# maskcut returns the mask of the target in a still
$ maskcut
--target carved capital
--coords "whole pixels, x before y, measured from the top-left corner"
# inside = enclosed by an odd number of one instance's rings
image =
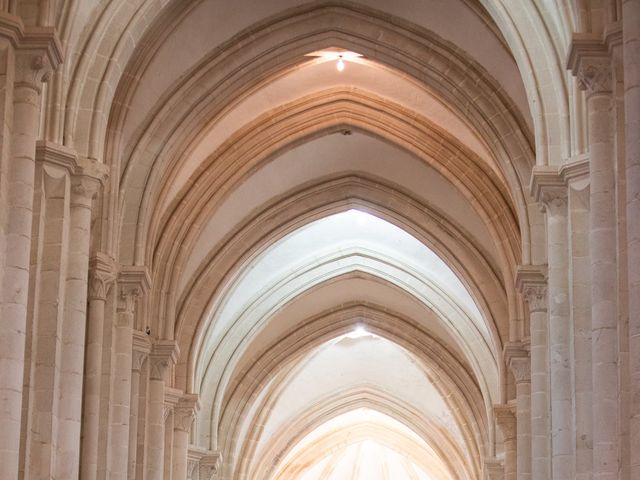
[[[201,458],[199,468],[200,480],[214,480],[220,469],[222,461],[222,455],[218,452],[213,452],[206,455]]]
[[[168,418],[170,414],[173,413],[174,408],[173,405],[165,404],[163,407],[163,422],[166,423]]]
[[[612,92],[612,70],[610,60],[607,58],[603,59],[591,59],[582,61],[576,75],[578,81],[578,85],[581,90],[585,90],[589,95],[598,94],[607,94]]]
[[[178,406],[174,408],[174,429],[179,430],[185,432],[190,432],[191,426],[196,417],[196,411],[192,406],[191,408],[178,405]]]
[[[139,266],[121,266],[117,281],[119,290],[118,293],[118,312],[125,315],[119,315],[119,322],[128,322],[132,327],[133,323],[133,317],[138,299],[149,289],[149,275],[145,267]]]
[[[549,214],[554,215],[566,213],[568,189],[562,170],[555,167],[547,166],[536,166],[533,170],[530,182],[530,192],[533,198],[540,204],[541,208]]]
[[[530,313],[547,311],[547,285],[525,285],[522,291],[523,296],[529,307]]]
[[[517,384],[530,382],[529,343],[514,342],[510,342],[505,345],[503,353],[506,364],[511,371]]]
[[[132,352],[132,371],[136,372],[140,372],[144,363],[148,356],[147,352],[136,350],[134,349]]]
[[[586,90],[589,95],[610,93],[612,90],[612,77],[611,58],[609,52],[608,46],[603,42],[601,37],[591,34],[574,34],[568,57],[567,66],[577,78],[579,88]]]
[[[531,379],[531,372],[530,359],[527,355],[527,357],[514,357],[510,359],[509,363],[509,367],[514,377],[516,384],[530,383]]]
[[[198,395],[194,394],[184,394],[179,400],[174,412],[174,428],[188,433],[199,409],[199,402]]]
[[[93,199],[103,185],[108,175],[109,167],[96,160],[85,158],[77,158],[71,185],[72,191],[72,203],[79,203],[85,205],[90,205]]]
[[[40,93],[42,83],[48,82],[53,71],[52,66],[45,55],[38,51],[29,50],[16,53],[15,68],[15,87],[21,87],[28,88]]]
[[[179,351],[176,341],[160,340],[153,345],[151,353],[149,357],[150,373],[150,378],[154,380],[164,380],[165,374],[169,367],[175,364]]]
[[[141,293],[140,289],[134,286],[128,285],[123,285],[119,284],[118,301],[118,305],[117,309],[118,313],[122,313],[127,314],[132,316],[134,314],[135,310],[136,303]]]
[[[115,275],[105,272],[97,270],[90,270],[88,296],[89,300],[105,300],[108,293],[115,280]]]
[[[547,289],[546,266],[525,265],[519,267],[516,276],[516,287],[522,294],[529,307],[530,313],[547,311]]]
[[[151,351],[151,343],[149,337],[146,333],[136,330],[133,331],[132,348],[133,357],[132,366],[132,370],[138,372],[141,370],[142,366],[149,355]]]
[[[517,425],[514,407],[510,405],[494,405],[494,413],[497,425],[501,430],[505,440],[511,440],[516,438],[517,429]]]
[[[195,476],[194,476],[199,464],[197,460],[193,459],[188,459],[187,464],[187,480],[199,480],[199,478]]]

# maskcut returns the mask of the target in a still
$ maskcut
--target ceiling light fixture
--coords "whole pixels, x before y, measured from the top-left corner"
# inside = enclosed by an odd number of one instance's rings
[[[337,62],[336,67],[339,72],[341,72],[344,70],[345,66],[342,55],[340,55]]]

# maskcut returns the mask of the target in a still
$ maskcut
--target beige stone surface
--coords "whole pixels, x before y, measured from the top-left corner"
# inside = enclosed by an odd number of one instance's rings
[[[542,0],[270,0],[56,0],[0,0],[0,480],[60,479],[99,480],[394,480],[431,478],[465,480],[636,480],[640,469],[640,0],[553,2]]]

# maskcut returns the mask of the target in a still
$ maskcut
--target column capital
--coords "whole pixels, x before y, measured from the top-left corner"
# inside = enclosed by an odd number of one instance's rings
[[[521,293],[529,306],[530,313],[538,312],[547,310],[547,265],[522,265],[518,267],[515,281],[516,287]]]
[[[222,456],[220,452],[210,452],[209,454],[205,455],[201,458],[199,468],[200,480],[214,480],[220,469],[222,462]]]
[[[525,384],[531,382],[531,372],[530,359],[527,355],[526,357],[515,357],[511,358],[508,364],[511,371],[514,376],[516,384]]]
[[[0,37],[8,39],[16,50],[16,84],[22,84],[39,91],[39,84],[48,81],[50,75],[63,62],[63,48],[56,34],[55,29],[51,27],[25,26],[21,18],[6,12],[0,12]]]
[[[133,314],[138,298],[148,291],[150,287],[150,277],[146,268],[142,266],[121,266],[119,272],[117,280],[119,290],[118,294],[119,298],[118,312]]]
[[[176,363],[179,353],[177,342],[170,340],[158,340],[153,344],[149,358],[150,362],[150,378],[156,380],[164,380],[164,375],[168,368]]]
[[[188,433],[200,407],[199,398],[197,394],[183,394],[174,409],[174,429],[180,430]]]
[[[89,260],[89,287],[88,294],[89,300],[106,300],[106,296],[116,278],[116,270],[115,263],[112,258],[102,252],[98,252]]]
[[[514,439],[516,436],[517,424],[516,420],[515,409],[513,405],[494,405],[494,414],[496,421],[496,423],[501,430],[505,439],[505,440]]]
[[[109,169],[107,165],[105,165],[98,161],[86,158],[79,158],[71,178],[72,202],[90,205],[93,199],[105,182],[107,178]]]
[[[144,362],[151,352],[151,342],[147,334],[138,330],[133,330],[132,354],[133,352],[132,361],[132,371],[140,371]]]
[[[612,75],[611,58],[607,44],[602,40],[601,36],[592,34],[578,34],[573,36],[567,60],[567,67],[577,79],[579,88],[586,91],[588,95],[612,93]]]
[[[543,210],[551,214],[557,214],[559,209],[566,208],[567,204],[568,190],[566,180],[560,168],[552,166],[537,166],[533,168],[529,187],[530,193],[536,202],[540,204]]]

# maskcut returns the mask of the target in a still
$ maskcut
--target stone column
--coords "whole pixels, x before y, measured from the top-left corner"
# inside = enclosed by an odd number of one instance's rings
[[[547,287],[546,276],[546,268],[542,266],[522,266],[518,269],[516,284],[529,306],[530,318],[530,332],[531,392],[530,402],[531,414],[531,475],[533,480],[544,480],[550,478],[549,446],[550,442],[549,416],[548,361],[547,299],[546,294]]]
[[[139,402],[141,369],[150,352],[151,347],[148,335],[139,331],[134,331],[133,338],[132,366],[131,383],[130,417],[129,424],[129,440],[128,463],[128,479],[133,480],[136,476],[136,469],[138,449]]]
[[[165,433],[164,429],[165,421],[165,377],[170,366],[176,363],[178,352],[177,344],[173,341],[161,341],[154,343],[149,359],[150,373],[147,424],[147,437],[146,480],[162,480],[164,467],[164,447]]]
[[[623,45],[624,67],[625,140],[627,205],[627,237],[629,312],[630,386],[630,453],[630,478],[635,479],[640,478],[640,0],[623,0]]]
[[[518,480],[529,480],[531,477],[531,419],[530,404],[531,400],[530,396],[531,392],[531,367],[528,353],[523,347],[508,350],[508,365],[514,377],[516,385],[516,409],[517,431],[517,476]]]
[[[73,175],[71,183],[70,225],[64,318],[62,332],[62,346],[60,362],[60,384],[57,451],[56,466],[57,478],[78,478],[80,459],[80,437],[81,431],[85,333],[91,220],[93,199],[104,180],[106,171],[104,167],[96,162],[85,159],[78,164],[77,173]]]
[[[574,455],[573,426],[572,372],[571,368],[572,358],[570,350],[571,334],[568,282],[569,249],[568,244],[568,218],[566,188],[562,188],[557,191],[545,194],[545,205],[547,220],[548,280],[549,344],[549,356],[551,415],[551,441],[552,479],[573,480]]]
[[[612,148],[612,74],[609,56],[603,46],[594,53],[599,44],[593,44],[588,49],[580,45],[572,47],[575,53],[574,72],[577,76],[581,87],[587,91],[590,170],[590,247],[592,282],[591,287],[593,418],[593,477],[603,479],[617,479],[619,472],[619,436],[618,429],[619,409],[617,295],[617,270],[615,172]]]
[[[193,394],[185,394],[174,409],[174,438],[173,455],[172,478],[175,480],[187,478],[187,469],[190,431],[197,412],[199,408],[198,396]]]
[[[5,209],[6,217],[5,239],[4,264],[0,294],[2,304],[0,315],[3,325],[3,332],[0,342],[1,357],[0,362],[0,430],[2,437],[0,451],[1,479],[14,479],[18,477],[20,450],[22,396],[24,367],[25,341],[28,296],[35,165],[35,148],[38,129],[41,98],[41,84],[60,61],[59,49],[50,47],[50,43],[57,45],[52,36],[43,35],[38,39],[34,39],[33,49],[19,50],[15,55],[15,77],[13,87],[13,111],[10,153],[7,175],[7,204],[0,207]]]
[[[140,294],[140,290],[134,287],[118,285],[119,289],[119,301],[116,325],[114,335],[114,373],[113,390],[111,398],[111,434],[109,448],[110,452],[108,470],[110,479],[126,480],[128,473],[129,415],[131,387],[132,353],[132,333],[134,321],[134,314],[136,302]]]
[[[517,451],[516,447],[517,435],[517,430],[516,419],[513,406],[509,405],[495,405],[494,412],[496,418],[496,422],[501,431],[503,436],[504,452],[504,480],[517,480]]]
[[[99,254],[91,260],[89,284],[89,309],[87,321],[87,330],[85,356],[85,374],[81,453],[80,476],[81,480],[96,480],[98,465],[99,424],[102,372],[103,340],[105,309],[107,294],[115,278],[115,268],[111,259],[103,254]]]
[[[140,296],[147,292],[149,288],[149,275],[144,267],[134,267],[122,266],[118,276],[119,302],[116,323],[114,330],[113,390],[111,396],[111,423],[110,428],[108,476],[110,480],[126,480],[128,475],[129,453],[129,429],[132,371],[133,335],[133,329],[135,321],[135,312]]]

